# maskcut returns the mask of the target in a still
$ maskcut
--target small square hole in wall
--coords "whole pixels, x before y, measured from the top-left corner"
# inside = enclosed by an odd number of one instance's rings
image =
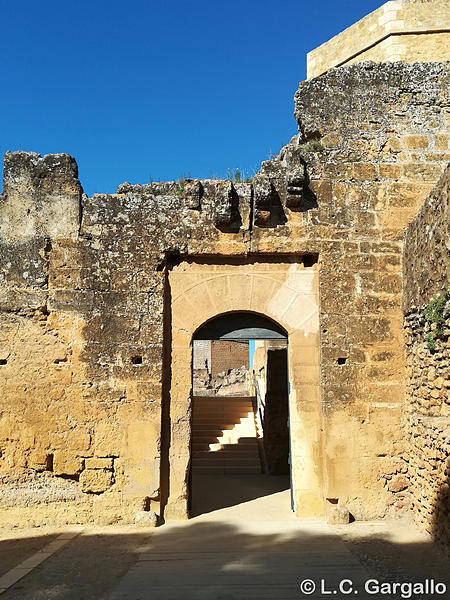
[[[5,365],[7,364],[7,360],[5,359],[0,359],[0,365]]]
[[[339,357],[337,360],[337,364],[340,365],[345,365],[347,360],[347,358],[345,357]]]
[[[134,365],[142,365],[143,363],[143,361],[142,356],[135,356],[131,357],[131,363]]]

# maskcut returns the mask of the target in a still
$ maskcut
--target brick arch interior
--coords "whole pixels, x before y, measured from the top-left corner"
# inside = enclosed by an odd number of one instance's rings
[[[201,325],[219,315],[235,311],[248,311],[264,315],[281,326],[288,334],[288,352],[290,392],[289,396],[291,433],[292,481],[295,510],[299,516],[317,516],[323,514],[322,438],[321,433],[322,418],[320,398],[318,276],[317,265],[306,267],[293,257],[282,262],[268,262],[245,259],[216,264],[210,262],[182,262],[169,272],[171,323],[170,437],[168,502],[165,511],[165,520],[188,518],[188,483],[190,459],[192,337]]]

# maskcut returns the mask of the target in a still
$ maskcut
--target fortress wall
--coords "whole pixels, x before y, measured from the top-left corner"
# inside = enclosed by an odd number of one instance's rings
[[[405,427],[410,450],[405,456],[408,466],[413,513],[417,522],[443,544],[450,548],[450,336],[450,169],[447,170],[407,230],[403,257],[404,267],[404,299],[407,367],[407,409],[405,415]],[[431,315],[426,308],[436,306],[436,300],[446,296],[447,303],[444,299]]]
[[[405,387],[402,294],[402,246],[404,230],[420,208],[447,166],[450,156],[448,148],[448,67],[440,64],[363,63],[334,70],[300,86],[296,94],[295,114],[302,134],[281,151],[277,161],[263,163],[262,171],[277,180],[277,167],[286,167],[290,175],[304,150],[321,143],[325,150],[306,154],[309,187],[314,194],[317,208],[293,211],[289,214],[289,228],[257,229],[253,237],[255,249],[280,251],[287,246],[308,247],[319,252],[320,280],[322,401],[324,412],[326,487],[331,498],[347,497],[351,512],[365,518],[377,502],[403,510],[408,502],[405,466],[399,458],[405,449],[398,424],[404,409]],[[360,494],[364,487],[371,488],[371,499]]]
[[[7,154],[5,162],[5,182],[0,204],[2,289],[0,379],[0,434],[1,520],[10,524],[131,521],[143,506],[159,513],[171,490],[187,495],[186,459],[178,472],[176,444],[169,461],[169,439],[184,438],[183,448],[189,447],[189,391],[176,407],[170,402],[190,387],[191,363],[173,354],[170,273],[185,261],[224,265],[235,259],[268,263],[294,263],[306,272],[313,267],[320,290],[320,368],[311,361],[300,334],[291,347],[304,348],[292,356],[292,390],[302,390],[290,402],[306,419],[309,407],[323,418],[323,437],[315,441],[303,467],[320,474],[321,498],[338,498],[358,519],[369,519],[405,509],[407,502],[402,424],[405,390],[402,276],[402,235],[448,164],[448,68],[435,63],[420,65],[363,63],[336,70],[300,86],[295,98],[300,133],[248,183],[208,180],[120,186],[117,194],[82,196],[74,159],[65,155]],[[287,271],[280,282],[280,294],[271,317],[287,324],[308,308],[305,304],[291,304],[297,280]],[[245,278],[230,294],[231,310],[241,310],[247,293]],[[324,511],[320,501],[307,505],[302,488],[295,492],[299,511]],[[189,318],[201,322],[201,302],[189,308]],[[208,285],[201,301],[210,302],[213,292]],[[168,462],[179,481],[169,480]],[[190,273],[186,271],[182,284],[189,288]],[[203,267],[194,272],[196,284]]]

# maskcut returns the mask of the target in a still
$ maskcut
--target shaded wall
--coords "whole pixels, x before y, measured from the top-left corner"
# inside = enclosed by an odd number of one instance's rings
[[[288,425],[289,415],[288,388],[288,349],[270,349],[267,351],[266,376],[267,391],[265,395],[264,424],[264,436],[263,440],[266,463],[269,473],[275,475],[289,474],[289,429]]]
[[[404,255],[404,298],[407,364],[406,428],[409,444],[405,457],[408,468],[408,479],[404,478],[397,486],[405,488],[409,483],[411,507],[416,521],[442,543],[450,548],[450,340],[450,255],[449,251],[450,231],[450,197],[449,193],[450,169],[448,169],[406,232]]]

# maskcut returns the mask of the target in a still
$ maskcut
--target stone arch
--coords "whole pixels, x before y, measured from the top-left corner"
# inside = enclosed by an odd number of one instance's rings
[[[190,456],[190,428],[192,349],[193,336],[203,324],[221,315],[239,312],[257,313],[277,324],[286,332],[289,343],[289,368],[293,494],[296,513],[300,515],[315,516],[323,514],[321,412],[319,386],[319,345],[318,278],[317,264],[307,268],[295,257],[278,262],[245,259],[216,264],[209,262],[182,262],[169,272],[169,284],[171,292],[171,334],[172,338],[171,357],[170,416],[171,428],[169,462],[169,497],[164,516],[167,520],[188,517],[188,483]]]
[[[261,339],[288,339],[288,332],[276,322],[267,316],[254,311],[233,310],[214,317],[203,323],[193,334],[192,339],[218,339],[227,337],[232,340],[233,330],[248,328],[252,330],[247,332],[249,339],[258,339],[257,336],[261,336]]]

